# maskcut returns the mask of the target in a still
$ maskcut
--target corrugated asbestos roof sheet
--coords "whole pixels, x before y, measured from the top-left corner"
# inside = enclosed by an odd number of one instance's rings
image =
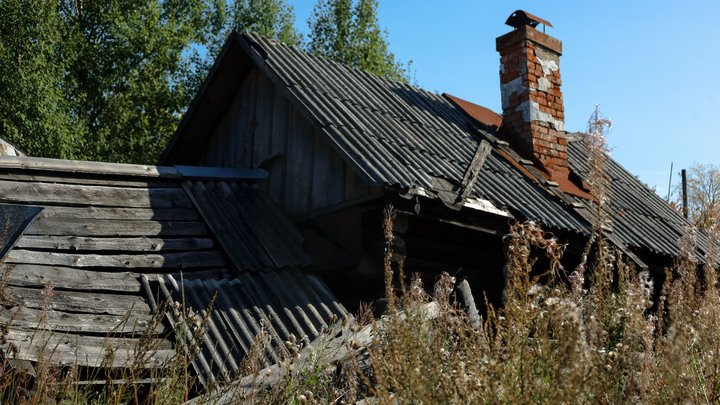
[[[157,167],[0,156],[0,216],[29,214],[7,232],[19,237],[0,264],[0,272],[11,287],[1,292],[5,303],[0,310],[0,322],[9,322],[8,343],[0,346],[4,350],[15,344],[19,359],[33,362],[42,357],[47,361],[93,367],[102,364],[109,346],[116,348],[112,367],[156,367],[176,354],[175,339],[170,329],[154,321],[153,312],[167,296],[180,301],[175,283],[181,273],[187,278],[185,298],[194,309],[205,308],[215,291],[219,291],[216,307],[228,324],[217,322],[235,341],[211,329],[204,339],[208,347],[239,344],[233,353],[231,368],[241,360],[249,342],[265,321],[278,339],[287,339],[287,332],[314,337],[330,314],[346,313],[323,283],[303,269],[311,263],[302,249],[302,236],[270,200],[243,179],[258,179],[258,171],[180,167]],[[133,348],[141,343],[141,334],[150,327],[157,350],[146,365],[134,364]],[[166,293],[156,297],[158,281],[171,285]],[[244,324],[231,318],[239,313]]]
[[[610,197],[613,220],[612,228],[614,233],[624,244],[657,253],[673,256],[677,254],[678,248],[678,240],[686,233],[689,223],[670,207],[664,200],[611,158],[607,163],[605,169],[610,179]],[[584,143],[580,137],[571,135],[568,140],[568,154],[569,164],[572,171],[587,179],[590,171],[588,166]],[[697,243],[702,252],[706,252],[707,240],[705,233],[699,233]]]
[[[494,138],[445,97],[406,84],[389,81],[363,71],[351,69],[256,35],[243,34],[240,39],[249,43],[249,49],[262,49],[263,68],[276,83],[287,88],[305,114],[325,132],[336,149],[373,183],[409,189],[417,186],[433,191],[433,177],[440,177],[456,185],[461,181],[481,141]],[[524,174],[494,150],[486,160],[474,188],[474,195],[491,201],[496,207],[507,209],[518,217],[535,220],[554,228],[586,234],[590,225],[571,205],[546,190],[538,181]],[[685,230],[685,221],[642,183],[612,160],[607,166],[612,182],[616,217],[614,231],[621,241],[629,246],[669,255],[676,255],[677,240]],[[568,149],[571,168],[582,176],[587,174],[581,142],[572,142]],[[699,245],[704,246],[704,236],[700,235]]]
[[[232,280],[212,278],[184,278],[184,296],[181,287],[181,281],[177,275],[157,276],[163,296],[181,304],[184,297],[185,308],[191,308],[201,319],[207,316],[206,308],[213,302],[206,326],[207,333],[199,346],[198,354],[193,363],[203,383],[208,383],[220,379],[229,380],[237,374],[241,363],[262,331],[267,333],[264,350],[266,367],[288,356],[284,342],[291,340],[291,335],[307,343],[315,339],[333,320],[342,319],[346,311],[320,279],[313,274],[296,269],[279,270],[252,274],[245,273]],[[189,347],[193,346],[192,330],[188,329],[185,335]],[[180,321],[182,309],[174,311],[174,322]],[[189,325],[193,327],[197,325],[191,321]]]
[[[457,182],[462,180],[484,135],[477,125],[472,123],[464,112],[443,96],[425,91],[406,84],[389,81],[363,71],[351,69],[256,35],[243,34],[241,40],[250,42],[252,50],[261,48],[265,55],[263,68],[270,72],[270,77],[280,81],[303,109],[305,114],[325,132],[336,149],[343,155],[372,183],[399,187],[405,189],[416,187],[432,190],[432,177],[438,177]],[[551,227],[576,232],[583,232],[588,227],[579,216],[570,210],[557,198],[542,190],[541,186],[512,167],[502,156],[494,152],[487,159],[475,187],[475,194],[490,201],[499,208],[507,208],[516,215],[541,222]]]
[[[243,270],[275,269],[310,265],[311,261],[302,249],[302,236],[292,223],[288,220],[262,192],[254,190],[247,184],[224,181],[213,181],[190,180],[183,182],[183,187],[237,268]]]

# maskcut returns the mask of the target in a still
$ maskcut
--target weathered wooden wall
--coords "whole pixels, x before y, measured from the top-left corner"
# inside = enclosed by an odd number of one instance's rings
[[[308,121],[257,67],[252,67],[239,89],[237,95],[213,130],[209,146],[199,158],[198,164],[211,166],[247,168],[261,167],[269,171],[269,178],[263,186],[288,215],[299,215],[367,195],[378,190],[370,186],[353,171],[332,148],[322,132],[312,127]]]
[[[43,208],[0,264],[0,274],[7,285],[0,293],[5,301],[0,314],[0,323],[10,324],[6,341],[17,346],[19,359],[35,361],[42,357],[49,361],[95,367],[103,360],[109,346],[116,348],[114,367],[130,366],[133,360],[133,349],[141,344],[141,334],[149,327],[155,327],[155,342],[159,349],[150,367],[173,356],[172,342],[163,337],[167,330],[160,324],[155,325],[139,275],[182,271],[189,273],[198,270],[227,269],[230,265],[178,180],[115,176],[111,166],[100,163],[85,164],[97,168],[107,168],[107,175],[24,170],[23,166],[38,167],[38,159],[19,163],[20,169],[0,167],[0,202],[6,206],[34,206]],[[44,339],[48,340],[47,353],[40,353]]]

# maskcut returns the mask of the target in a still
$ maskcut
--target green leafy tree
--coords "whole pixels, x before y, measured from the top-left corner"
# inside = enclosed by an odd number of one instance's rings
[[[358,0],[356,4],[351,0],[320,0],[314,9],[313,15],[308,21],[310,28],[310,40],[307,47],[310,53],[338,62],[347,66],[367,71],[392,80],[407,82],[408,78],[407,69],[402,63],[398,62],[388,48],[387,32],[379,28],[377,17],[378,0]]]
[[[0,134],[32,155],[51,157],[141,163],[154,162],[178,124],[183,112],[196,92],[197,56],[199,47],[205,46],[223,26],[225,2],[198,0],[142,0],[103,2],[20,0],[2,0],[0,6]]]
[[[239,0],[234,5],[232,19],[238,31],[250,31],[267,37],[271,37],[292,46],[300,46],[302,43],[302,38],[295,28],[295,16],[293,11],[293,7],[288,5],[281,0]]]

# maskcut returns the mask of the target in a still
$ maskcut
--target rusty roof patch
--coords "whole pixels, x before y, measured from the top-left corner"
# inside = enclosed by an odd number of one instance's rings
[[[502,124],[502,116],[487,108],[473,103],[445,93],[443,93],[443,96],[449,99],[453,103],[473,118],[486,126],[499,128]]]

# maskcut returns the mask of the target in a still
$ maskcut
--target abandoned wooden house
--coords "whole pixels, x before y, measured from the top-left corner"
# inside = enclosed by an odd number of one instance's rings
[[[382,295],[382,210],[391,202],[398,211],[396,252],[404,258],[405,274],[422,273],[430,283],[441,270],[468,279],[476,292],[482,290],[496,303],[502,290],[503,240],[511,221],[536,220],[562,243],[568,243],[565,259],[567,269],[577,264],[593,223],[594,199],[583,136],[565,131],[559,64],[562,42],[533,28],[544,21],[518,10],[508,21],[514,30],[496,39],[501,62],[502,115],[449,95],[431,93],[404,83],[391,81],[314,56],[271,39],[249,33],[231,34],[159,164],[213,166],[268,170],[268,180],[259,185],[303,232],[304,246],[327,283],[348,308],[355,308],[360,300],[371,301]],[[612,226],[605,229],[606,238],[638,266],[660,274],[676,255],[676,245],[688,223],[651,190],[611,159],[605,166],[610,179]]]
[[[193,345],[193,328],[203,321],[209,304],[213,304],[193,365],[201,383],[233,377],[255,337],[264,329],[271,337],[267,350],[267,362],[272,363],[283,351],[290,334],[312,341],[333,318],[347,314],[321,280],[309,271],[313,263],[302,249],[302,236],[257,186],[267,174],[262,170],[143,166],[6,156],[0,156],[0,213],[4,226],[2,252],[2,355],[31,372],[38,361],[80,368],[78,379],[102,383],[105,378],[122,379],[124,369],[141,368],[148,370],[143,376],[152,376],[152,371]],[[181,335],[188,344],[176,345]]]

